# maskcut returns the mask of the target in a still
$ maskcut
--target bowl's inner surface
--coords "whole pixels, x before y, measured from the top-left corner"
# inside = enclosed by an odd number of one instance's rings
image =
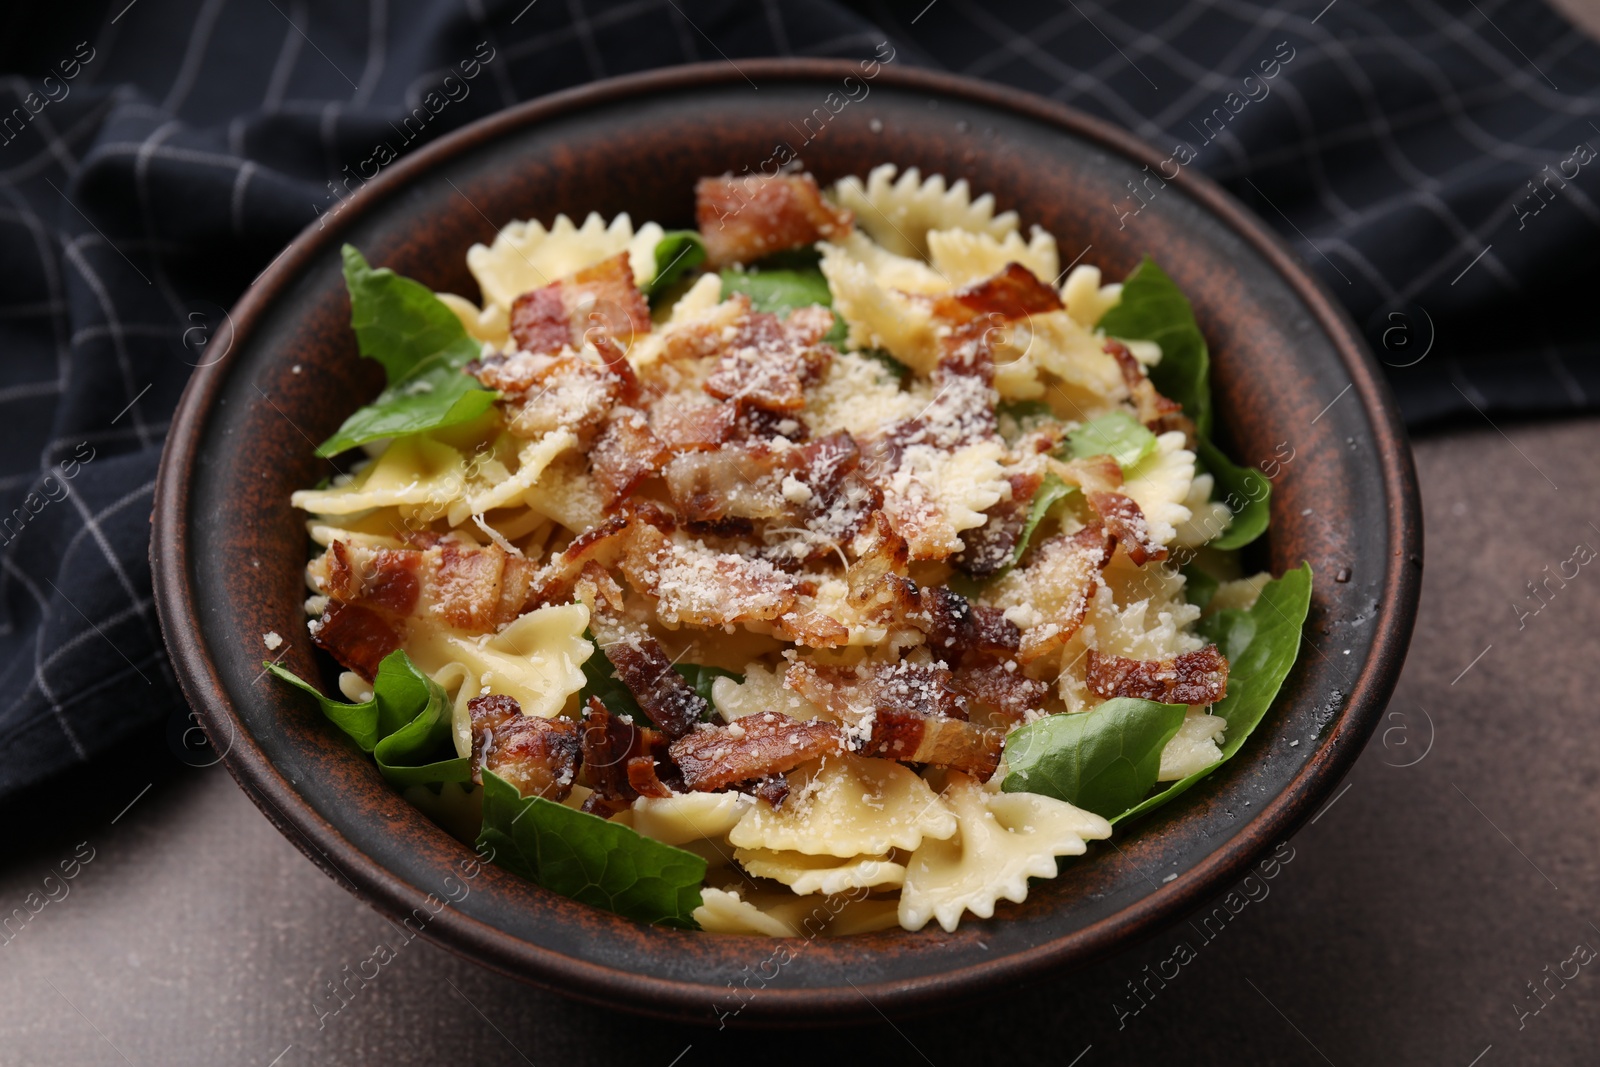
[[[1219,433],[1238,462],[1278,461],[1272,527],[1260,563],[1278,572],[1308,559],[1315,570],[1316,596],[1300,659],[1274,709],[1236,759],[1174,803],[1073,860],[1053,882],[1036,883],[1024,905],[1002,904],[993,920],[965,919],[957,933],[894,931],[791,947],[782,966],[772,966],[775,942],[648,929],[547,893],[491,867],[467,882],[468,895],[428,923],[431,933],[493,965],[592,994],[635,981],[641,1003],[686,1014],[728,1010],[728,983],[757,990],[778,1011],[806,990],[866,990],[880,1004],[909,1003],[954,970],[975,984],[995,980],[1002,960],[1074,934],[1070,956],[1102,951],[1137,924],[1123,911],[1158,893],[1175,906],[1196,901],[1251,859],[1245,848],[1205,883],[1184,875],[1233,839],[1311,762],[1326,758],[1330,731],[1358,746],[1377,709],[1354,714],[1345,702],[1369,662],[1380,590],[1396,561],[1387,556],[1396,503],[1386,497],[1373,423],[1358,389],[1322,410],[1351,384],[1351,374],[1311,310],[1258,250],[1175,185],[1142,184],[1149,205],[1131,217],[1128,182],[1142,183],[1150,173],[1108,148],[1021,113],[879,81],[808,142],[838,81],[762,78],[759,92],[737,77],[723,85],[684,86],[582,109],[472,144],[376,203],[335,216],[313,261],[240,331],[206,424],[189,500],[190,577],[201,635],[231,707],[207,708],[221,747],[236,715],[234,746],[254,746],[347,846],[405,885],[378,884],[378,902],[389,911],[422,905],[427,894],[460,896],[446,881],[471,854],[384,784],[374,767],[299,695],[261,675],[262,634],[275,629],[292,643],[285,665],[309,677],[322,676],[301,614],[307,535],[288,495],[331,472],[311,450],[378,387],[376,368],[358,358],[338,266],[340,242],[437,289],[478,296],[463,256],[510,219],[629,212],[636,224],[693,225],[693,182],[702,175],[759,170],[784,145],[824,182],[888,161],[960,179],[1057,235],[1063,265],[1080,258],[1118,279],[1151,252],[1191,298],[1212,349]],[[562,956],[616,972],[551,975]],[[382,878],[358,858],[348,876],[370,892]],[[316,838],[315,820],[269,810],[274,817]],[[688,983],[670,991],[650,979]]]

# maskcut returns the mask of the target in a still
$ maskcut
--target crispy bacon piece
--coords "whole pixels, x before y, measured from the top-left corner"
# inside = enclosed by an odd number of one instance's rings
[[[656,639],[642,628],[629,625],[619,613],[620,591],[597,564],[591,563],[585,567],[585,579],[579,582],[578,595],[588,604],[591,614],[591,628],[599,648],[615,670],[616,674],[659,730],[670,740],[675,740],[688,732],[709,713],[709,705],[672,666],[672,662]]]
[[[439,538],[426,549],[380,549],[336,540],[312,568],[313,575],[322,577],[322,590],[335,600],[360,605],[393,619],[425,615],[441,618],[452,626],[475,632],[487,632],[518,617],[529,600],[536,566],[522,557],[510,555],[496,545],[473,546],[451,538]]]
[[[1034,549],[1030,563],[1020,572],[1030,595],[1030,605],[1039,616],[1039,622],[1023,629],[1017,660],[1026,665],[1061,647],[1077,632],[1087,614],[1088,604],[1098,585],[1101,572],[1111,558],[1115,543],[1098,523],[1070,535],[1061,534],[1049,539]]]
[[[949,324],[958,325],[977,320],[992,324],[1064,309],[1059,294],[1020,264],[1013,262],[991,277],[941,296],[935,300],[932,311],[934,316]]]
[[[707,250],[707,268],[714,269],[736,263],[749,263],[776,252],[811,244],[820,239],[838,240],[852,232],[854,217],[849,211],[834,207],[824,200],[814,178],[808,174],[738,177],[727,175],[703,178],[696,185],[696,214],[698,227]]]
[[[991,577],[1010,564],[1030,513],[1033,498],[1043,479],[1038,473],[1012,473],[1007,477],[1012,489],[1011,499],[1001,501],[987,511],[987,520],[984,525],[960,532],[963,550],[948,561],[959,570],[971,577],[981,579]]]
[[[742,554],[715,551],[695,541],[674,541],[653,526],[639,522],[632,529],[632,536],[621,562],[622,573],[635,590],[657,596],[656,614],[670,625],[684,624],[709,627],[776,619],[792,610],[799,592],[793,579],[765,560]]]
[[[917,608],[906,619],[926,634],[928,647],[934,656],[953,666],[990,655],[1015,653],[1020,647],[1021,633],[997,608],[971,605],[964,597],[944,587],[928,586],[920,589]]]
[[[1123,472],[1115,459],[1108,455],[1098,455],[1064,462],[1052,461],[1051,468],[1066,483],[1079,486],[1085,493],[1100,492],[1114,492],[1123,485]]]
[[[558,353],[564,346],[579,350],[586,340],[594,344],[598,338],[620,338],[624,345],[651,329],[648,304],[634,280],[628,255],[625,251],[563,279],[519,296],[510,310],[510,332],[521,350],[532,353]]]
[[[619,408],[613,412],[595,445],[591,455],[594,473],[606,497],[608,506],[613,508],[636,489],[645,479],[656,473],[667,454],[666,449],[651,431],[646,417],[633,408]]]
[[[629,395],[629,381],[602,364],[593,363],[570,351],[554,354],[519,352],[507,356],[495,355],[469,365],[482,384],[503,392],[510,431],[521,438],[535,438],[561,428],[580,434],[600,424],[610,409]]]
[[[632,789],[641,796],[660,798],[673,796],[672,790],[661,781],[656,769],[656,759],[652,756],[631,757],[627,764],[627,778]]]
[[[761,779],[785,772],[807,760],[844,753],[848,748],[838,726],[822,720],[799,721],[773,711],[746,716],[727,726],[703,725],[670,744],[671,756],[683,774],[685,784],[691,791],[714,791],[736,783]]]
[[[564,602],[571,599],[575,585],[586,564],[593,561],[605,566],[613,565],[623,548],[631,518],[623,515],[617,515],[575,537],[566,548],[549,559],[532,578],[528,599],[530,606]]]
[[[468,704],[472,733],[472,778],[479,783],[485,768],[515,786],[524,797],[539,796],[558,801],[566,799],[574,782],[581,748],[579,726],[574,720],[562,718],[547,719],[523,715],[519,701],[505,694],[488,694],[472,698]]]
[[[1117,361],[1124,383],[1137,409],[1139,420],[1147,426],[1156,429],[1183,428],[1181,424],[1172,424],[1170,420],[1179,419],[1192,432],[1192,423],[1182,416],[1182,406],[1159,392],[1150,380],[1138,360],[1122,342],[1108,338],[1103,345],[1103,350]]]
[[[1088,687],[1102,697],[1133,697],[1160,702],[1196,705],[1210,704],[1222,699],[1226,692],[1230,664],[1215,645],[1162,660],[1139,660],[1087,650],[1086,677]]]
[[[725,341],[718,364],[703,385],[705,392],[719,399],[732,401],[741,408],[752,407],[775,413],[797,412],[805,403],[804,388],[819,379],[831,359],[832,349],[819,343],[832,324],[832,312],[819,306],[794,309],[782,322],[772,313],[753,312],[741,317]]]
[[[916,610],[915,586],[903,578],[908,569],[909,553],[905,539],[896,532],[883,511],[874,511],[869,518],[867,527],[857,540],[858,558],[846,569],[847,603],[867,617],[898,611],[905,612]]]
[[[819,611],[810,610],[790,611],[773,621],[773,630],[776,635],[800,645],[816,648],[830,648],[848,644],[850,631],[846,625]]]
[[[343,666],[370,680],[375,678],[381,660],[400,646],[401,636],[395,625],[378,613],[359,605],[330,599],[317,628],[312,635],[314,642],[330,654]]]
[[[596,697],[590,697],[585,711],[581,742],[584,783],[594,791],[582,810],[610,815],[626,806],[641,793],[632,780],[636,774],[646,785],[650,784],[644,771],[633,771],[634,764],[641,762],[649,766],[649,777],[654,777],[654,752],[659,739],[655,731],[626,717],[615,715]]]
[[[790,792],[790,788],[786,775],[780,772],[741,786],[739,790],[767,802],[775,808],[780,808]]]
[[[788,515],[792,507],[782,494],[782,469],[777,456],[764,446],[727,445],[715,451],[680,453],[667,462],[663,470],[669,495],[680,516],[688,523],[713,523],[727,518],[754,519],[778,518]]]
[[[894,664],[863,665],[853,669],[798,662],[785,673],[785,685],[868,735],[858,748],[862,754],[904,761],[956,767],[986,780],[996,770],[1003,735],[971,723],[953,685],[951,672],[943,666],[902,662]]]
[[[1042,709],[1051,689],[1046,683],[1028,677],[1013,664],[1002,662],[990,662],[973,665],[963,665],[952,672],[951,686],[955,692],[966,700],[971,708],[984,710],[993,717],[1012,725],[1022,722],[1029,711]]]
[[[1111,492],[1092,492],[1085,494],[1089,504],[1100,516],[1108,533],[1123,547],[1132,562],[1137,565],[1167,559],[1167,550],[1153,541],[1148,524],[1138,504],[1123,494]]]
[[[689,402],[680,396],[658,401],[650,408],[650,428],[666,448],[674,452],[709,451],[718,449],[733,433],[737,419],[737,405],[707,399],[697,403]]]

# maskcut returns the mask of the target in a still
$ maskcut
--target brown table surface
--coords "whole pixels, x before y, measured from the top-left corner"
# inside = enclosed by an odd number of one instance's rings
[[[177,765],[161,738],[5,806],[0,912],[20,906],[62,862],[93,855],[21,931],[0,945],[0,1063],[97,1065],[510,1064],[817,1064],[819,1055],[897,1063],[1208,1064],[1578,1064],[1600,1060],[1600,964],[1578,968],[1575,946],[1600,947],[1600,747],[1594,694],[1600,568],[1584,566],[1534,615],[1526,584],[1556,572],[1581,543],[1600,549],[1600,420],[1453,431],[1417,444],[1428,537],[1423,603],[1411,654],[1389,714],[1344,786],[1290,845],[1294,856],[1210,942],[1183,923],[1094,968],[925,1019],[802,1033],[727,1032],[646,1021],[573,1003],[492,974],[421,941],[409,945],[346,1009],[319,1028],[314,999],[321,983],[367,957],[389,929],[373,911],[322,874],[270,826],[221,769]],[[1198,953],[1135,1014],[1127,988],[1184,942]]]

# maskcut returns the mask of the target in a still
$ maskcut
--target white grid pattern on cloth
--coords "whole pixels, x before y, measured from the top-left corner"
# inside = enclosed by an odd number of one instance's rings
[[[1464,405],[1440,403],[1452,380],[1494,375],[1531,340],[1506,329],[1484,329],[1469,302],[1540,298],[1552,259],[1576,264],[1600,222],[1594,179],[1582,173],[1559,192],[1569,223],[1551,222],[1535,240],[1517,240],[1516,206],[1536,171],[1565,157],[1577,140],[1600,146],[1600,49],[1545,6],[1501,0],[1444,4],[1435,0],[1343,0],[1270,6],[1250,0],[1191,0],[1169,5],[1052,0],[997,6],[970,0],[943,0],[935,6],[877,0],[863,5],[874,18],[954,70],[1016,84],[1112,118],[1160,146],[1179,141],[1200,147],[1196,166],[1222,181],[1284,235],[1363,325],[1387,308],[1414,304],[1450,312],[1437,359],[1392,375],[1410,414],[1423,419]],[[1600,380],[1600,347],[1566,316],[1561,333],[1532,338],[1544,360],[1524,370],[1544,380],[1528,390],[1544,407],[1587,406]],[[1197,125],[1279,40],[1297,49],[1261,101],[1253,102],[1210,143],[1196,137]],[[1507,410],[1507,398],[1490,388],[1485,410]],[[1560,314],[1537,315],[1537,330],[1552,330]],[[1411,248],[1396,233],[1416,235]],[[1563,241],[1556,229],[1577,231]]]
[[[196,300],[225,307],[299,228],[313,221],[327,181],[367,152],[393,118],[486,40],[496,51],[483,92],[427,130],[430,138],[494,108],[594,77],[719,53],[865,54],[880,38],[866,21],[828,4],[811,11],[793,0],[769,0],[753,10],[699,0],[569,0],[557,5],[377,0],[327,9],[298,0],[275,4],[281,25],[254,75],[211,60],[246,33],[253,48],[265,25],[248,6],[221,0],[143,0],[116,24],[82,28],[71,40],[92,40],[96,51],[68,98],[35,116],[20,138],[0,148],[0,233],[16,232],[5,261],[32,280],[0,296],[0,330],[21,331],[23,357],[0,369],[0,433],[13,432],[0,459],[0,522],[13,515],[84,442],[97,450],[61,499],[53,499],[0,547],[0,674],[15,696],[0,712],[0,793],[95,753],[180,702],[159,643],[149,591],[145,518],[167,417],[189,370],[179,339]],[[154,688],[131,709],[116,684],[136,674]],[[38,79],[0,74],[0,90],[21,100]],[[417,23],[440,27],[440,42],[423,48],[405,35]],[[219,93],[230,101],[231,114],[198,127],[187,117],[193,108],[216,116]],[[180,34],[144,32],[180,7],[186,13]],[[26,249],[36,261],[24,267],[15,260]]]

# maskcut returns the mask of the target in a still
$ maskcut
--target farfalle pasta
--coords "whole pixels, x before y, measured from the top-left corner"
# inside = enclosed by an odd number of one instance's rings
[[[1056,237],[957,182],[888,164],[824,189],[807,173],[703,179],[696,190],[696,232],[618,217],[516,221],[465,253],[480,300],[433,292],[344,251],[361,353],[384,364],[390,386],[325,444],[346,473],[294,495],[317,550],[307,567],[310,636],[342,668],[339,703],[290,675],[406,795],[456,832],[477,811],[479,850],[548,888],[641,920],[747,935],[809,936],[988,919],[1113,832],[1112,821],[1162,802],[1233,754],[1276,691],[1299,639],[1254,617],[1258,605],[1302,619],[1310,579],[1243,577],[1233,550],[1264,527],[1265,490],[1210,443],[1203,342],[1181,297],[1152,262],[1112,285],[1091,265],[1062,272]],[[1230,690],[1230,657],[1267,666]],[[1133,773],[1095,774],[1100,750],[1127,761]]]

